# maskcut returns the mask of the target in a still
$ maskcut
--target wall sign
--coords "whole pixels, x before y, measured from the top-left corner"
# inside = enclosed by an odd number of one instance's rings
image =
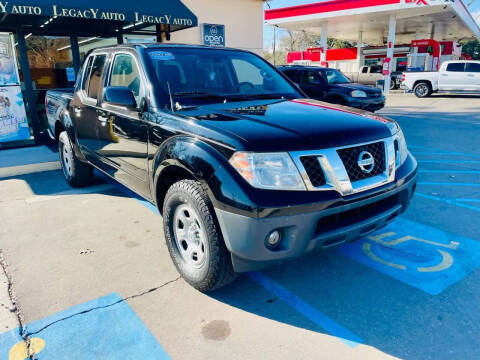
[[[201,28],[202,30],[202,44],[213,47],[225,47],[225,25],[212,24],[208,24],[204,23]]]

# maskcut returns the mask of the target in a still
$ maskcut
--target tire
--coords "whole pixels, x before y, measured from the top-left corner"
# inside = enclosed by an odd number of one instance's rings
[[[178,271],[187,283],[202,292],[209,292],[220,288],[234,281],[236,276],[233,270],[230,254],[226,247],[211,203],[205,191],[199,182],[191,180],[181,180],[170,187],[166,194],[163,206],[163,215],[165,239],[171,257]]]
[[[393,90],[397,88],[396,80],[393,78],[391,78],[390,86],[390,90]]]
[[[90,164],[80,161],[77,157],[72,147],[70,139],[66,131],[63,131],[59,136],[59,152],[61,165],[65,179],[71,186],[76,188],[88,186],[92,183],[93,177],[93,168]]]
[[[426,82],[418,82],[420,83],[416,84],[413,90],[416,97],[417,96],[418,98],[422,98],[430,96],[432,93],[432,89],[430,84]]]

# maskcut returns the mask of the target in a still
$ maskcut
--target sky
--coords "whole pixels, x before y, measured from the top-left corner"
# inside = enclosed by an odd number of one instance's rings
[[[277,8],[299,5],[318,2],[325,1],[329,0],[272,0],[264,4],[264,9],[268,9],[268,4],[272,9]],[[473,16],[477,21],[480,25],[480,0],[464,0],[464,4],[470,4],[469,8],[471,11]],[[271,49],[273,45],[273,27],[264,25],[264,49]],[[277,40],[284,35],[283,31],[277,28]]]

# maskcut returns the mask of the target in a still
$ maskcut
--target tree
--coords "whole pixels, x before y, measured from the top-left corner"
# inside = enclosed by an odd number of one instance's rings
[[[319,47],[321,42],[321,36],[317,34],[313,34],[301,31],[295,31],[287,30],[285,35],[280,40],[280,48],[281,48],[288,52],[299,51],[305,50],[312,47]],[[356,43],[354,42],[345,41],[331,38],[327,38],[327,48],[350,48],[356,46]]]
[[[478,40],[472,40],[468,41],[464,40],[465,41],[461,41],[462,47],[462,52],[471,56],[473,60],[480,60],[480,41]]]

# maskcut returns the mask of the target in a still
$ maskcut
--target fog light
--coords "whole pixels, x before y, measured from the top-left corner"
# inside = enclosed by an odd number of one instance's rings
[[[273,231],[267,235],[266,240],[268,246],[271,247],[276,247],[279,243],[281,239],[281,235],[279,231],[277,230],[275,230]]]

